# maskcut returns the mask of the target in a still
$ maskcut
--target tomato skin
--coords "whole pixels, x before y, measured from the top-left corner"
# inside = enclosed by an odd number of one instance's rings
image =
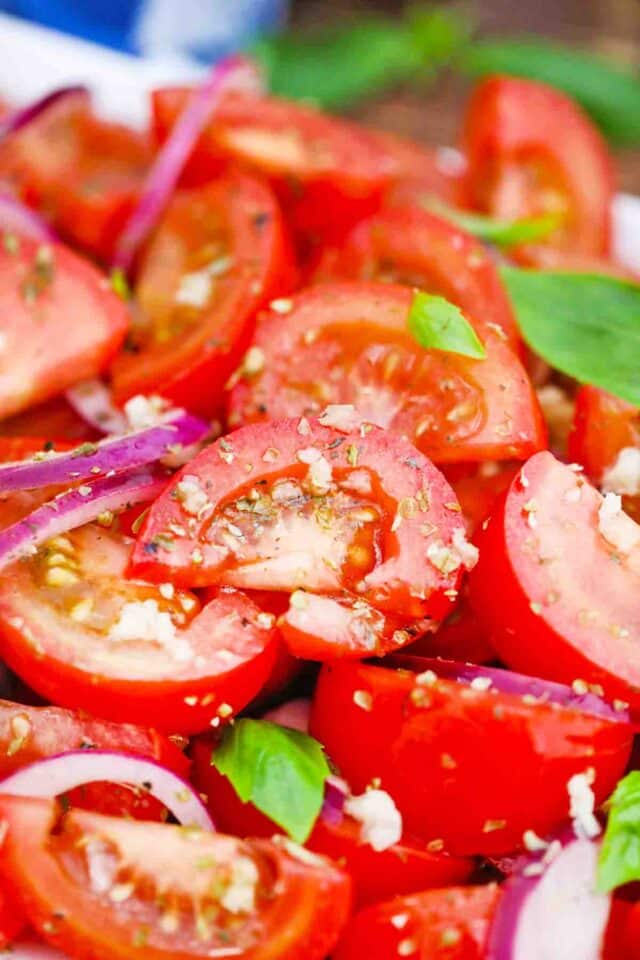
[[[351,920],[333,956],[333,960],[392,960],[402,955],[414,955],[422,960],[483,960],[491,921],[500,897],[500,888],[495,884],[475,887],[451,887],[393,899],[361,911]]]
[[[454,855],[507,853],[521,845],[523,832],[531,827],[543,837],[568,817],[567,779],[591,766],[596,770],[595,791],[598,803],[608,796],[625,767],[631,747],[631,727],[567,709],[558,710],[547,705],[526,703],[518,696],[475,690],[461,683],[440,679],[425,686],[413,673],[360,664],[338,663],[322,667],[312,706],[310,732],[320,741],[356,793],[362,791],[376,777],[391,795],[402,815],[406,830],[430,842],[438,841]],[[372,695],[371,709],[364,710],[353,701],[357,690]],[[505,757],[518,756],[518,777],[515,781]]]
[[[640,625],[636,600],[640,565],[638,544],[624,555],[607,542],[600,531],[598,513],[603,499],[583,478],[546,452],[534,456],[523,467],[499,503],[485,529],[476,537],[481,559],[469,578],[469,600],[500,658],[513,670],[570,684],[578,679],[601,686],[607,696],[639,705],[640,667],[633,639]],[[500,584],[498,604],[494,585]],[[535,520],[528,520],[533,505]]]
[[[26,921],[22,911],[15,899],[11,887],[4,882],[0,888],[0,949],[3,950],[8,947],[20,933],[26,925]]]
[[[58,243],[48,247],[26,238],[20,238],[17,253],[11,253],[0,244],[0,308],[4,318],[3,331],[7,340],[3,355],[0,371],[0,417],[5,417],[55,395],[80,380],[95,377],[107,364],[123,339],[128,325],[128,315],[124,304],[110,289],[96,268]],[[86,315],[92,316],[92,324],[86,324]]]
[[[387,283],[344,282],[311,287],[293,296],[285,313],[276,310],[260,315],[253,340],[266,360],[261,370],[242,377],[230,393],[228,419],[231,426],[297,415],[317,415],[327,403],[353,403],[364,418],[412,439],[416,446],[436,463],[504,459],[523,459],[546,446],[546,430],[532,385],[519,359],[500,336],[489,329],[485,338],[486,358],[480,361],[438,351],[423,351],[407,331],[407,320],[414,294],[409,288]]]
[[[560,212],[561,227],[546,241],[546,245],[557,245],[577,255],[606,256],[610,249],[611,217],[610,210],[615,188],[612,161],[605,142],[595,127],[576,104],[560,92],[540,83],[513,77],[493,76],[477,85],[469,104],[463,128],[463,148],[468,160],[467,186],[473,206],[501,218],[510,219],[549,212]],[[553,135],[561,128],[562,137]]]
[[[407,205],[385,210],[357,225],[339,248],[327,250],[318,267],[315,279],[322,282],[343,280],[358,281],[386,280],[401,283],[443,296],[457,305],[469,318],[481,337],[488,330],[498,328],[512,347],[518,351],[521,342],[514,313],[493,261],[483,245],[472,236],[449,222],[417,206]]]
[[[9,829],[0,854],[0,875],[11,884],[31,924],[46,942],[81,960],[132,960],[140,956],[141,946],[135,938],[144,931],[144,960],[181,960],[210,956],[211,940],[194,934],[198,870],[179,827],[128,821],[75,810],[60,818],[55,801],[4,796],[0,797],[0,816]],[[287,847],[261,840],[244,842],[214,834],[201,834],[199,848],[209,853],[210,869],[218,870],[239,856],[254,863],[258,872],[258,904],[251,913],[233,914],[234,924],[222,929],[226,942],[243,944],[233,953],[243,960],[322,960],[334,945],[348,915],[350,890],[349,878],[326,859],[310,865],[289,852]],[[155,893],[140,885],[121,906],[88,882],[84,842],[96,838],[115,851],[118,867],[125,861],[136,879],[139,873]],[[178,930],[167,931],[159,924],[163,902],[171,905],[173,889],[177,889]],[[189,855],[189,876],[179,860]],[[171,863],[170,850],[174,855],[175,870],[166,877]],[[216,915],[212,928],[222,922]],[[153,871],[162,869],[164,877]]]
[[[456,608],[438,628],[435,632],[427,632],[401,651],[412,656],[434,657],[478,664],[490,663],[496,659],[496,655],[490,643],[490,639],[482,628],[468,602],[466,584],[463,584]]]
[[[187,776],[191,763],[172,742],[151,729],[95,720],[90,717],[54,706],[34,707],[0,700],[0,780],[29,763],[71,750],[94,749],[127,753],[148,757],[183,777]],[[89,784],[68,794],[71,805],[111,815],[132,816],[141,819],[162,819],[163,808],[154,798],[127,787],[113,784]]]
[[[518,470],[518,464],[510,463],[497,463],[489,461],[485,464],[469,465],[471,469],[465,470],[459,475],[455,475],[455,470],[458,465],[454,464],[453,469],[445,467],[443,471],[451,484],[460,503],[469,534],[473,534],[490,514],[496,502],[509,485]]]
[[[244,568],[251,572],[259,563],[234,564],[234,559],[208,537],[218,507],[262,481],[272,482],[283,477],[303,478],[308,470],[297,456],[303,450],[319,451],[331,468],[333,480],[346,482],[357,469],[372,475],[371,496],[382,511],[382,540],[379,559],[364,576],[358,567],[358,596],[379,610],[415,618],[428,617],[439,619],[451,608],[451,589],[455,589],[462,572],[462,564],[446,572],[422,561],[425,545],[424,520],[431,522],[426,532],[436,533],[444,543],[451,543],[456,529],[462,530],[452,492],[437,469],[405,440],[371,426],[349,433],[321,425],[320,421],[291,419],[242,427],[204,450],[178,474],[152,507],[145,520],[131,557],[130,572],[157,581],[167,580],[197,586],[218,582],[255,588]],[[194,523],[188,536],[175,537],[167,546],[166,531],[184,522],[185,514],[175,488],[186,477],[197,477],[208,498],[208,520]],[[401,499],[411,501],[411,512],[391,530]],[[299,583],[268,583],[267,590],[295,589]],[[429,499],[425,502],[423,494],[425,483],[429,488]],[[306,581],[302,584],[312,593],[315,589]],[[337,578],[345,590],[344,573]],[[193,549],[200,550],[194,563]]]
[[[336,826],[319,817],[305,846],[336,861],[351,875],[356,908],[398,895],[467,881],[474,867],[472,859],[450,856],[443,852],[431,852],[418,840],[406,837],[386,850],[378,852],[360,841],[360,824],[347,816]],[[200,737],[193,744],[193,777],[196,788],[207,796],[207,806],[218,828],[233,835],[267,837],[282,832],[280,827],[264,815],[252,804],[242,802],[227,778],[220,774],[210,761],[215,744],[210,738]]]
[[[203,415],[219,414],[224,384],[238,364],[251,336],[253,316],[259,307],[293,287],[296,273],[290,244],[277,202],[268,186],[252,176],[235,173],[195,191],[175,195],[142,257],[134,295],[145,322],[141,341],[133,328],[131,349],[118,357],[112,369],[114,395],[119,402],[137,393],[160,392],[175,403]],[[209,292],[200,303],[176,304],[183,276],[196,274],[212,261],[229,264],[211,282]]]
[[[41,404],[29,408],[0,422],[0,434],[4,437],[41,437],[45,440],[54,441],[58,447],[62,438],[67,442],[99,439],[99,434],[75,413],[64,397],[60,396]]]

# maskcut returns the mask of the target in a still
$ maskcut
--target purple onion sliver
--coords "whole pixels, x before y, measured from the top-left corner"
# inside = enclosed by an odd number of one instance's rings
[[[392,661],[394,665],[406,668],[418,672],[430,670],[440,677],[470,683],[477,678],[485,678],[491,681],[491,688],[499,692],[519,696],[530,696],[542,701],[577,710],[616,722],[630,723],[630,711],[625,707],[618,709],[598,695],[590,691],[579,693],[567,685],[521,674],[504,669],[488,667],[436,658],[418,657],[400,654],[393,656]]]
[[[54,242],[56,238],[54,232],[42,218],[35,212],[15,198],[4,194],[0,194],[0,232],[29,238],[39,242],[46,243]]]
[[[112,265],[129,272],[139,248],[154,226],[174,191],[182,171],[197,140],[223,95],[232,89],[257,89],[258,80],[257,68],[242,56],[229,56],[216,65],[200,87],[195,90],[178,119],[169,137],[155,159],[141,193],[139,202],[118,240]]]
[[[20,461],[0,465],[0,492],[41,488],[53,485],[74,483],[81,480],[111,473],[120,473],[155,462],[172,453],[175,447],[189,447],[201,440],[209,433],[211,427],[207,423],[187,413],[182,413],[162,424],[146,428],[121,436],[102,440],[96,443],[83,443],[74,449],[49,456],[45,459]]]
[[[74,411],[88,424],[98,431],[104,434],[118,434],[125,433],[128,429],[126,417],[113,403],[110,390],[101,380],[88,380],[77,384],[66,391],[65,398]]]
[[[0,122],[0,141],[10,134],[21,129],[49,108],[69,97],[81,97],[89,101],[89,92],[87,88],[81,85],[74,85],[57,89],[23,107],[13,111]]]
[[[320,816],[329,826],[339,826],[342,822],[344,815],[344,807],[345,801],[349,793],[349,789],[345,781],[335,776],[331,776],[326,779],[324,798]]]
[[[118,511],[142,502],[155,499],[167,485],[168,476],[163,470],[147,468],[96,480],[65,492],[37,508],[29,515],[0,532],[0,569],[23,557],[32,555],[39,546],[48,540],[92,521],[106,511]]]

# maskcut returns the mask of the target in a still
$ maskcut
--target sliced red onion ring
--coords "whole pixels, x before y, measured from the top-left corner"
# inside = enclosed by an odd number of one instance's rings
[[[531,697],[542,702],[553,703],[617,722],[630,723],[630,711],[625,705],[618,709],[596,694],[590,691],[578,692],[572,687],[559,683],[519,674],[508,670],[434,658],[420,657],[399,654],[389,658],[394,666],[403,667],[414,672],[432,671],[439,677],[456,680],[470,685],[479,678],[487,681],[488,688],[503,693]]]
[[[52,797],[59,796],[88,783],[105,782],[130,785],[146,791],[161,803],[181,825],[198,827],[209,832],[215,829],[207,810],[192,785],[157,763],[147,758],[107,751],[93,750],[78,750],[47,757],[27,765],[0,782],[0,793],[29,797]]]
[[[59,88],[34,101],[29,104],[10,113],[0,123],[0,140],[12,133],[21,129],[39,116],[45,111],[69,98],[76,98],[89,101],[89,92],[86,87],[79,85],[73,85]]]
[[[261,719],[292,729],[297,730],[304,733],[308,733],[311,705],[311,701],[307,698],[297,698],[285,702],[263,714]]]
[[[320,814],[321,818],[330,826],[339,826],[344,817],[344,808],[345,802],[350,793],[348,785],[343,779],[335,776],[329,776],[325,783],[325,790],[323,803]]]
[[[55,241],[56,237],[53,231],[45,221],[35,212],[15,198],[5,194],[0,194],[0,232],[26,237],[42,243],[49,243]]]
[[[189,447],[205,437],[210,431],[209,424],[189,414],[181,411],[165,423],[141,429],[119,437],[105,439],[95,443],[83,443],[71,451],[52,454],[44,459],[20,461],[0,465],[0,493],[18,490],[35,489],[52,485],[67,484],[101,475],[117,473],[147,465],[175,453],[177,448]]]
[[[209,121],[222,96],[232,90],[260,93],[262,88],[261,78],[256,65],[248,59],[238,55],[225,58],[214,67],[202,85],[194,92],[180,116],[167,140],[154,161],[143,189],[137,206],[118,240],[113,262],[114,266],[129,272],[139,248],[152,229],[174,191],[183,168],[204,127]]]
[[[67,491],[37,508],[23,519],[0,531],[0,569],[23,557],[32,555],[41,544],[52,538],[90,522],[107,511],[118,511],[142,502],[154,499],[162,492],[169,478],[164,470],[147,468],[100,479]]]
[[[490,932],[486,960],[557,960],[560,956],[576,960],[600,960],[611,904],[610,895],[596,892],[595,883],[599,844],[588,839],[578,838],[570,831],[565,831],[545,851],[522,858],[518,869],[506,880]]]
[[[108,387],[101,380],[88,380],[80,383],[66,391],[65,396],[69,404],[80,417],[89,425],[99,432],[106,434],[121,434],[126,432],[128,427],[126,418],[122,412],[115,407]]]

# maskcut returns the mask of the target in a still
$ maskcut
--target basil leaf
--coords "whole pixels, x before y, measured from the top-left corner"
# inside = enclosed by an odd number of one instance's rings
[[[451,207],[434,197],[424,197],[419,201],[424,208],[448,220],[460,228],[484,241],[503,247],[507,247],[522,243],[536,242],[547,237],[558,227],[560,220],[556,214],[549,214],[512,221],[498,220],[486,215],[471,213]]]
[[[501,267],[500,272],[510,295],[521,331],[529,346],[553,367],[581,382],[597,386],[636,405],[640,405],[640,286],[605,275],[531,271],[510,267]]]
[[[599,889],[606,893],[617,887],[633,881],[640,880],[640,771],[633,771],[619,782],[609,802],[609,810],[608,821],[599,857],[597,879]]]
[[[479,41],[468,47],[458,62],[463,70],[474,76],[504,73],[544,82],[561,90],[580,103],[611,141],[622,146],[640,143],[640,77],[634,73],[597,56],[543,40],[512,38],[493,41]]]
[[[450,352],[478,359],[484,358],[485,350],[476,333],[459,308],[442,297],[419,291],[415,293],[408,317],[408,327],[415,340],[424,348]]]
[[[280,826],[297,842],[304,843],[308,838],[322,807],[325,781],[331,772],[320,744],[306,734],[265,721],[243,718],[226,728],[221,742],[212,756],[212,763],[220,773],[228,778],[242,801],[251,803]]]
[[[276,95],[310,101],[324,108],[338,108],[350,105],[365,95],[373,95],[398,82],[429,76],[461,47],[467,33],[462,21],[450,12],[427,10],[420,6],[410,10],[405,18],[389,19],[371,16],[356,18],[343,25],[309,31],[289,31],[266,38],[254,46],[251,52],[260,62],[267,76],[269,88]]]

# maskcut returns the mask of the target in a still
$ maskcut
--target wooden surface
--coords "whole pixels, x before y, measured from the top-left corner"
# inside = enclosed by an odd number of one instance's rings
[[[578,45],[636,67],[640,66],[640,0],[477,0],[466,5],[473,10],[483,35],[503,35],[533,33]],[[391,91],[383,97],[363,103],[353,113],[365,123],[412,137],[427,144],[455,144],[462,110],[469,87],[461,78],[454,75],[444,75],[430,88],[421,90],[407,89]],[[402,9],[402,0],[295,0],[294,16],[297,23],[327,23],[355,13],[378,12],[392,15]],[[620,189],[640,195],[640,149],[617,151],[617,163]]]

